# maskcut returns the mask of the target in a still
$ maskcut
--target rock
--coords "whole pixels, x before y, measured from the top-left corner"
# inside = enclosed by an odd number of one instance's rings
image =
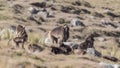
[[[31,52],[40,52],[44,50],[42,47],[36,44],[29,44],[28,48],[30,51]]]
[[[30,28],[27,30],[30,32],[34,32],[34,30]]]
[[[51,10],[55,10],[53,11],[57,10],[56,6],[51,6]]]
[[[98,41],[102,42],[106,41],[106,39],[102,37],[97,37]]]
[[[71,38],[76,39],[80,40],[82,38],[78,35],[76,35]]]
[[[37,15],[41,20],[41,21],[45,22],[46,21],[48,16],[48,12],[46,12],[40,11],[42,12],[38,12]]]
[[[91,14],[91,12],[89,10],[85,9],[81,9],[81,14]]]
[[[46,8],[44,7],[46,7],[46,2],[39,2],[41,3],[37,2],[33,2],[35,3],[30,3],[30,5],[32,5],[36,7]]]
[[[0,31],[0,36],[4,34],[6,31],[6,29],[4,29]]]
[[[115,18],[116,17],[120,17],[120,15],[114,14],[116,13],[108,12],[106,14],[111,17]]]
[[[101,8],[107,11],[114,11],[114,9],[107,7],[103,7]]]
[[[16,31],[16,26],[12,25],[11,25],[9,29],[10,32],[13,33]]]
[[[75,8],[71,6],[61,6],[61,11],[65,13],[71,13],[71,9],[72,10]]]
[[[57,23],[62,24],[66,23],[65,22],[65,19],[61,18],[60,17],[57,21]]]
[[[89,2],[77,0],[78,1],[73,2],[72,5],[78,6],[82,6],[82,5],[89,8],[93,8]]]
[[[43,22],[47,21],[47,17],[48,13],[46,12],[41,11],[36,14],[32,15],[29,17],[28,16],[28,20],[31,20],[40,25],[42,21]]]
[[[115,67],[111,64],[109,64],[102,62],[100,62],[99,65],[103,68],[113,68]]]
[[[101,18],[102,18],[106,17],[100,13],[96,12],[95,13],[94,11],[93,16]]]
[[[104,26],[110,26],[114,28],[117,28],[119,26],[109,21],[104,20],[102,19],[101,21]]]
[[[22,14],[24,9],[24,7],[18,4],[16,4],[12,6],[13,10],[14,13],[17,14]]]
[[[114,62],[117,62],[119,60],[115,57],[109,56],[103,56],[103,58]]]
[[[81,12],[81,10],[80,9],[76,9],[71,13],[76,14],[80,14]]]
[[[79,46],[77,43],[71,42],[63,42],[63,44],[71,47],[74,49],[78,49],[78,45]]]
[[[89,2],[83,1],[82,0],[82,4],[86,7],[91,8],[93,8]]]
[[[27,19],[35,22],[36,24],[41,25],[41,21],[38,17],[37,19],[36,16],[32,15],[31,16],[27,18]]]
[[[54,17],[54,13],[51,11],[49,11],[48,14],[47,18],[48,17],[49,18]]]
[[[80,26],[84,27],[85,25],[84,26],[83,22],[78,19],[74,19],[71,21],[71,25],[74,26]]]
[[[100,62],[99,65],[103,68],[120,68],[120,65],[116,64],[111,64],[103,62]]]
[[[37,14],[40,10],[34,7],[30,7],[29,9],[28,7],[28,11],[32,14]]]
[[[92,55],[96,56],[101,57],[101,53],[96,50],[93,48],[87,48],[87,49],[86,53]]]
[[[73,3],[71,4],[77,6],[81,6],[82,5],[80,1],[78,1],[80,0],[76,1]]]
[[[45,42],[46,45],[50,45],[51,44],[51,40],[49,38],[45,38],[44,44]]]

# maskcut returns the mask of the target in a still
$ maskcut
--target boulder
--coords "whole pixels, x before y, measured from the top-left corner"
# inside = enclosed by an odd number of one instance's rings
[[[73,1],[72,5],[79,6],[81,6],[82,5],[80,1],[79,0],[74,2]]]
[[[74,8],[75,7],[69,6],[61,6],[61,11],[65,13],[71,13],[71,12]]]
[[[78,45],[79,46],[77,43],[71,42],[63,42],[63,44],[71,47],[74,49],[78,49]]]
[[[87,48],[87,49],[86,53],[92,55],[96,56],[101,57],[101,53],[96,50],[93,48]]]
[[[103,58],[111,61],[115,62],[119,61],[119,59],[115,57],[111,56],[103,56]]]
[[[30,52],[40,52],[44,50],[45,49],[40,46],[36,44],[29,44],[28,48]]]
[[[51,40],[47,37],[47,39],[46,37],[44,42],[46,45],[50,45],[51,44]]]
[[[93,16],[101,18],[104,18],[105,16],[103,14],[96,12],[95,13],[94,11]]]
[[[105,68],[120,68],[120,65],[116,64],[111,64],[103,62],[101,62],[99,63],[100,67]]]
[[[19,4],[16,4],[12,6],[13,10],[14,13],[17,14],[22,14],[24,9],[24,7]]]
[[[10,32],[13,33],[16,31],[16,26],[12,25],[11,25],[9,29]]]
[[[91,12],[87,9],[81,9],[81,14],[91,14]]]
[[[83,22],[78,19],[74,19],[71,21],[71,25],[74,26],[80,26],[84,27],[85,25],[84,26]]]
[[[73,14],[80,14],[81,12],[81,10],[79,9],[75,9],[73,12]]]
[[[65,22],[65,19],[61,18],[60,17],[57,21],[57,23],[62,24],[66,23]]]
[[[37,14],[40,10],[34,7],[29,7],[28,10],[31,14]]]
[[[37,15],[41,20],[41,21],[45,22],[46,21],[48,16],[48,12],[45,12],[41,11],[37,13]]]
[[[46,2],[35,2],[30,4],[30,5],[37,7],[43,8],[46,7]]]
[[[106,40],[106,38],[101,37],[97,37],[97,40],[101,42],[107,41]]]

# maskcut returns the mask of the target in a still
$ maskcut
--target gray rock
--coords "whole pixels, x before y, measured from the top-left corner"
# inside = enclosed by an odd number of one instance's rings
[[[72,10],[75,9],[73,6],[61,6],[61,11],[65,13],[71,13]]]
[[[91,12],[89,10],[85,9],[81,9],[81,14],[91,14]]]
[[[31,14],[37,14],[39,11],[40,10],[34,7],[29,7],[28,10]]]
[[[49,10],[48,15],[47,17],[51,18],[49,17],[54,17],[54,13],[51,11],[50,12]]]
[[[34,44],[29,44],[28,49],[32,52],[40,52],[44,50],[45,49],[40,46],[41,45]]]
[[[103,68],[120,68],[120,65],[116,64],[111,64],[103,62],[100,62],[99,65]]]
[[[6,29],[4,29],[0,31],[0,36],[4,34],[6,31]]]
[[[71,42],[63,42],[64,45],[66,45],[70,46],[74,49],[78,49],[78,45],[79,46],[77,43]]]
[[[60,17],[57,21],[57,23],[62,24],[66,23],[65,22],[65,19],[61,18]]]
[[[101,55],[102,54],[93,48],[87,48],[87,52],[86,50],[87,54],[88,54],[100,57]]]
[[[16,31],[16,26],[12,26],[14,25],[10,26],[9,30],[12,34],[13,33]]]
[[[71,22],[71,25],[74,26],[80,26],[84,27],[85,25],[84,26],[83,22],[76,18],[77,19],[73,19]]]
[[[44,43],[47,45],[51,44],[51,40],[47,37],[47,39],[46,37]]]
[[[106,39],[102,37],[98,37],[98,39],[97,37],[98,41],[102,42],[106,40]]]
[[[72,4],[76,6],[81,6],[82,5],[80,1],[79,0],[72,3]]]
[[[115,67],[111,64],[109,64],[102,62],[100,62],[99,65],[103,68],[113,68]]]
[[[94,11],[93,16],[101,18],[104,18],[105,16],[103,14],[96,12],[95,13]]]
[[[19,4],[16,4],[12,6],[13,10],[14,13],[17,14],[22,14],[24,9],[24,7]]]
[[[39,25],[41,25],[41,19],[40,21],[39,16],[33,15],[31,15],[31,16],[27,18],[27,19],[32,21],[38,24]]]
[[[43,8],[46,7],[46,2],[35,2],[30,4],[30,5],[37,7]]]
[[[38,17],[43,21],[46,21],[48,16],[48,12],[45,12],[41,11],[37,13]]]

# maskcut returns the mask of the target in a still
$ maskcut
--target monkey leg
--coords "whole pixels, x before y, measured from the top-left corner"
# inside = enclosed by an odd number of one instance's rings
[[[24,46],[24,42],[22,42],[22,48],[25,49]]]
[[[17,42],[15,42],[16,46],[16,48],[19,48],[19,43]]]

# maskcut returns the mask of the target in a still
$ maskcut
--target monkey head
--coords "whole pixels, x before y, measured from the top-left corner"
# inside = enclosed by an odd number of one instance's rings
[[[68,25],[64,25],[64,39],[65,41],[69,38],[70,34],[69,32],[70,28],[69,29]]]

